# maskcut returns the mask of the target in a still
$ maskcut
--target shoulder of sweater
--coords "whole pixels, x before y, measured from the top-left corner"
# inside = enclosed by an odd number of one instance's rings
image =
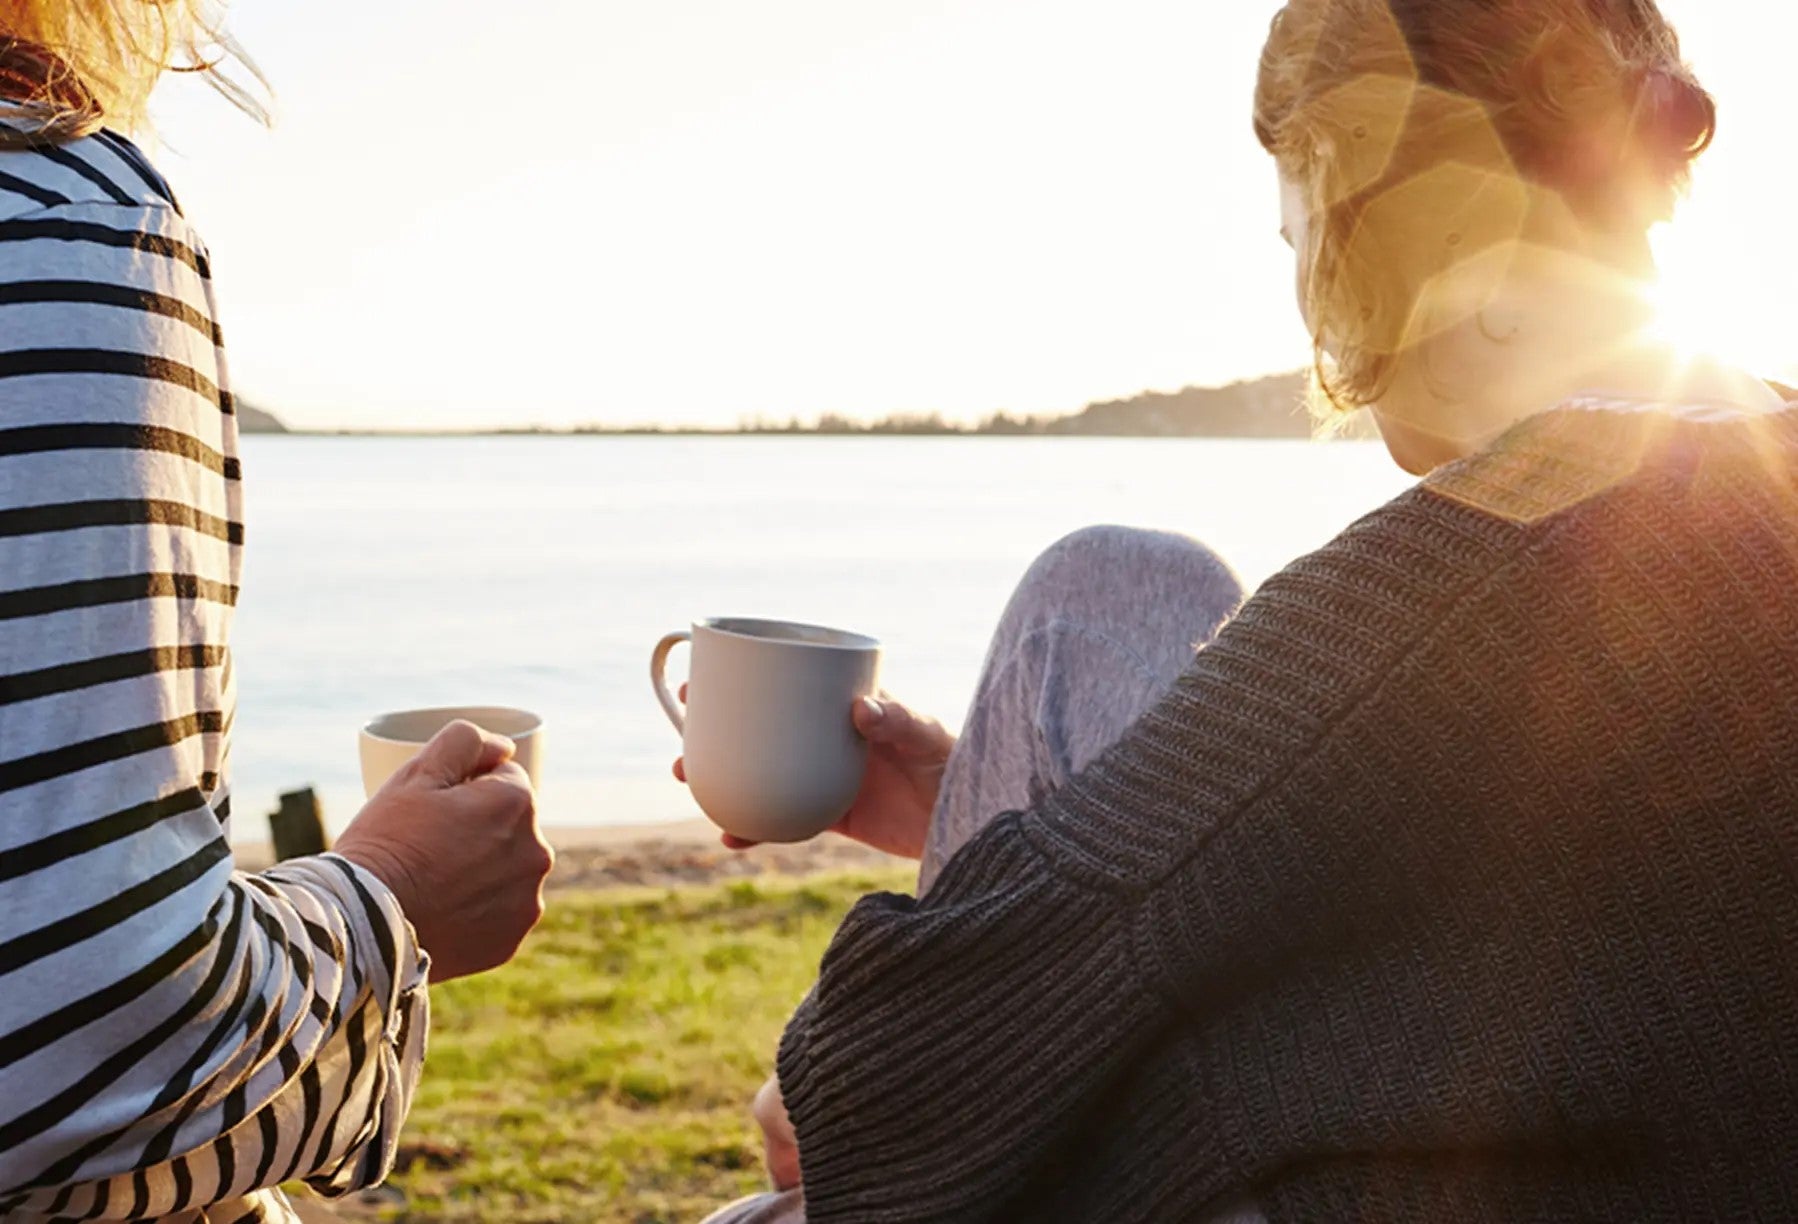
[[[1017,834],[1033,841],[1048,868],[1086,887],[1138,897],[1174,873],[1219,830],[1258,803],[1325,743],[1353,728],[1362,705],[1413,652],[1453,621],[1466,604],[1512,569],[1544,526],[1498,517],[1420,485],[1355,523],[1326,545],[1270,578],[1148,713],[1086,771],[1019,822]]]
[[[1605,495],[1657,481],[1683,483],[1701,468],[1753,481],[1768,476],[1789,482],[1798,463],[1798,404],[1774,411],[1739,409],[1727,405],[1635,404],[1587,399],[1524,420],[1483,452],[1434,472],[1419,487],[1442,498],[1505,521],[1528,525],[1569,513],[1602,511]]]
[[[1090,886],[1139,895],[1174,873],[1218,831],[1263,800],[1325,746],[1357,732],[1367,705],[1417,653],[1451,633],[1498,591],[1515,598],[1545,571],[1525,563],[1602,514],[1609,492],[1642,478],[1650,468],[1642,441],[1625,447],[1608,422],[1595,421],[1607,435],[1592,442],[1578,427],[1565,439],[1534,425],[1463,462],[1439,471],[1270,578],[1171,688],[1120,742],[1019,825],[1053,868]]]
[[[1748,422],[1688,421],[1657,415],[1570,412],[1526,423],[1490,450],[1435,474],[1270,579],[1148,714],[1114,747],[1019,825],[1055,869],[1094,887],[1140,895],[1175,873],[1221,831],[1280,790],[1286,779],[1347,736],[1384,734],[1367,712],[1427,652],[1451,651],[1462,635],[1483,633],[1501,607],[1568,606],[1546,587],[1588,571],[1552,562],[1563,552],[1577,560],[1598,543],[1614,553],[1644,532],[1702,530],[1668,503],[1698,479],[1728,481],[1737,494],[1755,484],[1790,488],[1798,442],[1798,411]],[[1780,468],[1775,481],[1760,480],[1769,462]],[[1790,501],[1767,500],[1770,516]]]

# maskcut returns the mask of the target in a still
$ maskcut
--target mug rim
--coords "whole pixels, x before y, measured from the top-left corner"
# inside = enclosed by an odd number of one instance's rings
[[[530,726],[515,733],[491,732],[516,741],[537,735],[544,728],[544,719],[535,712],[516,707],[492,706],[448,706],[391,710],[377,715],[365,722],[360,734],[370,740],[381,743],[406,746],[421,746],[429,742],[429,736],[425,739],[401,739],[375,731],[376,725],[391,719],[410,716],[445,716],[444,724],[461,719],[480,725],[479,715],[514,715],[530,720]]]
[[[825,625],[774,618],[726,616],[708,618],[695,622],[694,628],[734,639],[813,649],[873,652],[880,650],[880,641],[870,636]],[[840,640],[828,642],[818,642],[801,639],[766,636],[725,627],[729,625],[799,629],[828,634]]]

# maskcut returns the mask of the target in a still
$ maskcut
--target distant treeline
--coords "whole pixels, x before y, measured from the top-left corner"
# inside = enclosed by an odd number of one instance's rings
[[[1171,393],[1149,392],[1129,398],[1093,403],[1070,415],[1021,416],[999,411],[973,424],[953,422],[938,413],[900,414],[873,421],[858,421],[834,412],[813,420],[753,418],[734,428],[700,428],[652,425],[624,427],[598,424],[556,429],[535,426],[477,432],[501,434],[712,436],[723,434],[864,436],[996,436],[1243,437],[1304,438],[1314,431],[1304,403],[1307,375],[1288,373],[1211,388],[1191,387]],[[247,432],[288,432],[273,415],[239,403],[240,421]],[[1349,436],[1367,436],[1363,430],[1349,430]]]
[[[1173,393],[1151,392],[1125,399],[1094,403],[1071,415],[1020,416],[1000,411],[972,424],[949,421],[939,413],[900,414],[873,421],[860,421],[832,412],[814,420],[751,418],[732,431],[699,431],[653,427],[625,430],[597,425],[576,430],[581,433],[653,433],[726,432],[756,434],[858,436],[1138,436],[1307,437],[1313,430],[1304,403],[1307,376],[1293,372],[1216,388],[1191,387]]]

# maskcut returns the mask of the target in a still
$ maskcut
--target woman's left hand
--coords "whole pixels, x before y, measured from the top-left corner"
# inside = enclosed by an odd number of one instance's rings
[[[763,1132],[765,1165],[772,1183],[777,1190],[789,1190],[802,1184],[797,1136],[785,1106],[777,1076],[771,1075],[757,1093],[752,1106],[752,1113]]]

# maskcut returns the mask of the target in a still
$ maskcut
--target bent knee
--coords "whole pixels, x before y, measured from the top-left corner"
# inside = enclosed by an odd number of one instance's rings
[[[1096,599],[1108,603],[1117,599],[1155,595],[1195,599],[1208,605],[1233,609],[1241,598],[1241,585],[1228,564],[1203,542],[1179,533],[1109,524],[1080,528],[1054,543],[1036,559],[1020,584],[1019,594],[1042,604],[1088,606]]]
[[[1056,629],[1075,629],[1098,635],[1131,652],[1147,669],[1171,682],[1191,662],[1192,652],[1212,639],[1241,604],[1243,591],[1233,571],[1217,554],[1196,539],[1171,532],[1107,525],[1079,529],[1052,545],[1032,565],[1012,597],[993,642],[996,656],[1015,650],[1026,639]]]

